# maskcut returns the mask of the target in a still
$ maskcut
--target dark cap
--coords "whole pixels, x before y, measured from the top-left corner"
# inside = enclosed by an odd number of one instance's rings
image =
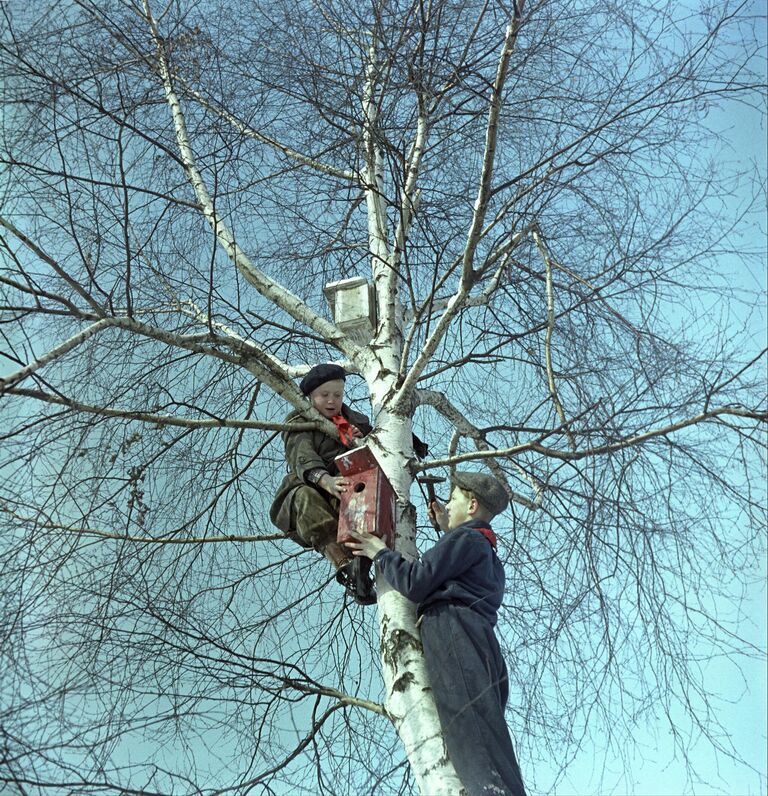
[[[505,510],[509,503],[508,497],[500,481],[489,475],[477,472],[461,471],[455,471],[452,480],[453,485],[472,492],[482,506],[495,516]]]
[[[337,380],[345,380],[347,374],[343,368],[334,364],[328,363],[314,366],[301,381],[299,386],[303,394],[307,396],[316,388],[328,381]]]

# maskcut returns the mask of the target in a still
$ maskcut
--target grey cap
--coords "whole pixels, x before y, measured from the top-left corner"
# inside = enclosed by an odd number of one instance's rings
[[[466,471],[455,471],[452,480],[453,485],[472,492],[482,506],[495,516],[505,510],[509,503],[508,496],[501,482],[492,476],[482,473]]]

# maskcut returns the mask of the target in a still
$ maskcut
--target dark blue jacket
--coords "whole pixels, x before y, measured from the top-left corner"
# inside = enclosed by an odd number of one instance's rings
[[[502,602],[505,580],[503,567],[488,539],[475,528],[489,526],[484,522],[472,520],[443,535],[435,546],[428,550],[419,561],[407,561],[398,551],[382,550],[376,555],[374,560],[389,583],[399,592],[418,605],[418,616],[434,605],[448,603],[464,605],[475,611],[494,626],[497,618],[497,611]]]

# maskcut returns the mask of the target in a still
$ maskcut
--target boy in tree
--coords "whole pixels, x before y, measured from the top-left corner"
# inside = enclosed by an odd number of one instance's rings
[[[494,630],[504,591],[505,577],[503,567],[495,552],[496,540],[489,521],[507,507],[508,499],[501,483],[491,476],[474,472],[455,472],[450,499],[445,507],[436,501],[430,511],[443,531],[449,531],[418,561],[407,561],[399,552],[388,549],[380,538],[365,532],[353,533],[358,542],[348,544],[356,556],[372,557],[385,579],[398,591],[416,604],[425,660],[449,756],[469,796],[526,796],[504,714],[508,693],[507,671]]]
[[[339,499],[349,486],[349,482],[339,474],[333,459],[350,448],[357,446],[372,429],[367,417],[353,410],[343,403],[346,373],[342,367],[332,364],[320,364],[310,370],[298,385],[313,407],[339,428],[340,440],[320,431],[286,431],[282,434],[289,471],[278,489],[270,510],[270,520],[294,541],[306,548],[313,547],[335,566],[337,579],[359,604],[372,604],[377,600],[369,572],[371,560],[352,557],[347,549],[336,541],[337,532]],[[305,422],[311,419],[301,411],[295,410],[286,417],[286,423]]]

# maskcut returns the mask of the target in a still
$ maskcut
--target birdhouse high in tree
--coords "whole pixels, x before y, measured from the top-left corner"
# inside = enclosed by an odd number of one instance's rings
[[[343,331],[355,342],[360,345],[367,345],[373,337],[376,324],[376,302],[373,288],[364,277],[354,277],[330,283],[324,287],[323,291],[335,323]]]
[[[340,473],[350,482],[350,486],[340,499],[339,518],[337,537],[339,543],[354,541],[349,530],[363,530],[381,537],[390,548],[394,547],[395,495],[391,485],[367,445],[346,452],[334,459]]]

